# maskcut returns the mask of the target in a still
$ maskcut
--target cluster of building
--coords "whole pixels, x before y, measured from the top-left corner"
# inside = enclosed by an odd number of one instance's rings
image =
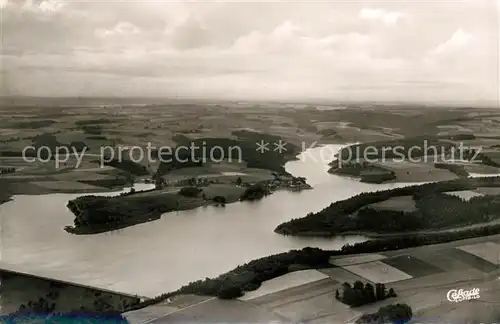
[[[290,175],[286,175],[275,173],[273,173],[274,179],[265,182],[269,189],[274,190],[281,188],[288,188],[292,190],[300,190],[305,188],[309,188],[309,186],[306,182],[306,178],[302,177],[294,177]]]

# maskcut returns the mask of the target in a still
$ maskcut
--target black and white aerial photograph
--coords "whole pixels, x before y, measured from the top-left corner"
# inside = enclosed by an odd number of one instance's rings
[[[500,0],[0,0],[0,324],[411,324],[500,324]]]

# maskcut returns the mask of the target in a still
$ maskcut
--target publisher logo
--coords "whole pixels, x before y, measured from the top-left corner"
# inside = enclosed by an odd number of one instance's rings
[[[449,302],[460,302],[468,300],[476,299],[480,298],[479,289],[480,288],[474,288],[470,290],[458,289],[460,290],[453,289],[449,291],[448,292],[446,296]]]

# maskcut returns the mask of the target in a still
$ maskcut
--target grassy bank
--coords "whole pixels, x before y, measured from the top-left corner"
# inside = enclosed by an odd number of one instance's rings
[[[449,171],[453,173],[462,178],[467,178],[470,174],[466,171],[464,166],[460,165],[445,163],[435,163],[434,166],[435,168],[448,170]]]
[[[443,194],[445,192],[475,189],[479,187],[500,187],[500,177],[490,177],[488,178],[470,178],[419,185],[368,193],[362,193],[348,199],[333,203],[317,213],[310,213],[306,217],[297,219],[281,224],[275,229],[276,233],[287,235],[310,236],[332,236],[355,232],[390,233],[399,233],[431,230],[469,225],[489,222],[500,218],[500,196],[492,196],[476,197],[468,201],[455,197]],[[385,201],[392,197],[412,196],[417,208],[415,211],[407,212],[399,210],[378,210],[369,206],[372,204]]]

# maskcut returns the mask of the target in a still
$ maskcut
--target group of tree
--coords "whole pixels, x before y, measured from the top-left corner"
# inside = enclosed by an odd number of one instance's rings
[[[412,319],[413,315],[412,310],[410,306],[406,304],[392,304],[380,308],[376,313],[362,315],[359,319],[356,320],[355,324],[403,324],[407,323]]]
[[[28,129],[36,129],[48,127],[57,122],[53,120],[32,120],[30,121],[26,121],[18,122],[13,125],[12,124],[13,128]]]
[[[217,206],[225,206],[226,202],[227,202],[225,197],[223,196],[221,196],[217,195],[219,196],[214,196],[212,199],[213,202],[216,203]]]
[[[387,291],[385,285],[378,283],[374,286],[369,283],[364,284],[360,281],[357,281],[352,285],[346,282],[342,286],[342,291],[337,290],[335,295],[336,299],[347,305],[354,307],[360,306],[393,297],[397,296],[395,292],[392,288]]]
[[[78,180],[77,182],[83,183],[94,186],[107,188],[110,189],[114,189],[118,187],[121,187],[132,184],[131,179],[132,181],[134,180],[129,177],[124,175],[118,175],[117,177],[111,178],[96,179],[90,180]]]
[[[24,311],[36,312],[41,313],[49,313],[54,311],[56,307],[56,303],[54,300],[50,300],[49,298],[46,299],[42,297],[41,296],[38,300],[34,301],[30,301],[25,305],[26,304],[21,304],[19,308],[19,311],[23,312]]]
[[[119,195],[120,196],[128,196],[133,195],[137,193],[144,193],[151,192],[156,190],[155,188],[147,189],[138,191],[137,192],[135,188],[130,188],[130,190]]]
[[[221,299],[233,299],[238,298],[244,295],[244,291],[243,291],[242,287],[238,286],[233,283],[223,283],[219,290],[218,289],[217,296]]]
[[[152,179],[155,185],[155,189],[160,190],[164,188],[167,184],[165,179],[157,172],[153,175]]]
[[[305,177],[292,177],[292,184],[297,185],[305,185],[307,180]]]
[[[130,160],[122,159],[113,159],[110,161],[101,161],[104,165],[113,167],[115,168],[136,176],[142,176],[150,174],[147,168],[147,167],[143,165]]]
[[[178,193],[183,196],[193,198],[198,196],[202,191],[202,189],[192,186],[187,186],[189,187],[184,187],[180,189]]]
[[[270,190],[268,189],[264,183],[259,183],[252,185],[246,189],[240,198],[241,201],[250,200],[257,200],[262,198],[270,194]]]
[[[12,197],[10,192],[7,192],[2,190],[1,192],[0,190],[0,204],[6,203],[12,199],[11,197]]]
[[[360,177],[361,182],[372,183],[377,183],[377,184],[396,179],[396,176],[394,171],[371,164],[365,161],[363,162],[354,162],[350,161],[342,162],[342,165],[339,165],[338,161],[327,171],[330,173],[351,176],[356,177]]]
[[[94,135],[101,135],[103,131],[102,127],[99,125],[84,125],[79,128],[85,133],[83,134]]]

